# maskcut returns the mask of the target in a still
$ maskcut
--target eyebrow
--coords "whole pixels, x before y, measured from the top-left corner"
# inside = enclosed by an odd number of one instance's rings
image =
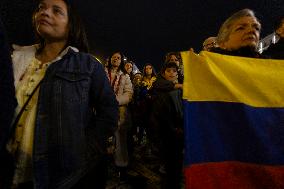
[[[241,24],[237,24],[236,27],[240,26],[244,26],[251,25],[247,23],[239,23]],[[253,25],[254,26],[262,27],[261,26],[261,24],[257,22],[251,24]]]
[[[64,9],[58,5],[52,5],[53,8],[56,8],[61,10],[64,11]],[[46,6],[46,3],[42,2],[41,3],[40,1],[39,6],[41,5]]]
[[[51,7],[59,9],[63,11],[65,10],[61,7],[57,5],[54,5]]]
[[[247,23],[241,23],[239,24],[235,25],[237,26],[246,26],[250,24]]]

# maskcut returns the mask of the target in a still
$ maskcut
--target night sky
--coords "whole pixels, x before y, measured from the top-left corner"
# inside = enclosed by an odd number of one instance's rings
[[[75,3],[82,17],[86,27],[89,41],[93,54],[102,59],[106,58],[112,51],[119,50],[125,53],[127,57],[135,62],[140,67],[147,62],[154,64],[158,69],[163,61],[163,57],[166,52],[186,50],[192,47],[199,51],[202,43],[207,37],[216,35],[220,26],[225,19],[233,13],[243,8],[250,8],[255,10],[256,14],[261,21],[263,26],[262,37],[272,32],[273,20],[279,15],[284,13],[284,0],[190,0],[176,0],[172,1],[166,0],[103,0],[99,1],[91,0],[76,0]],[[31,27],[31,14],[34,7],[34,0],[0,0],[0,14],[8,32],[9,39],[13,43],[24,45],[28,45],[33,43],[33,35]]]

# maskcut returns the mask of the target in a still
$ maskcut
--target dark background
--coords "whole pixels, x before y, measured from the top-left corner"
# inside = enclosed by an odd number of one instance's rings
[[[202,43],[207,37],[216,35],[222,22],[233,13],[243,8],[252,8],[262,23],[262,37],[272,32],[272,28],[274,20],[279,15],[284,13],[284,0],[176,0],[172,1],[166,0],[103,0],[99,1],[91,0],[73,0],[82,17],[86,27],[91,48],[94,55],[101,59],[105,59],[113,50],[120,50],[124,52],[128,58],[134,61],[140,67],[147,62],[154,64],[156,68],[159,68],[163,61],[165,53],[171,51],[176,51],[187,50],[192,47],[199,52]],[[0,0],[0,14],[8,32],[10,42],[22,45],[28,45],[33,43],[33,33],[31,27],[31,15],[35,5],[35,0]]]

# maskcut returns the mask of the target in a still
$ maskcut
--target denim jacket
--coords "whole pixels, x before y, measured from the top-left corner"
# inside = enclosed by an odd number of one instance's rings
[[[118,119],[118,104],[115,96],[111,88],[102,65],[91,56],[87,54],[74,51],[70,48],[68,53],[48,67],[40,87],[37,110],[34,137],[33,162],[33,170],[36,189],[60,189],[70,188],[95,165],[105,152],[105,143],[108,136],[112,134],[117,125]]]

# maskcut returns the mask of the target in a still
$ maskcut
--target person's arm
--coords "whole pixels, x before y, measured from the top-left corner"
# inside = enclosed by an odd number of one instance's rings
[[[129,75],[125,74],[127,75],[124,75],[125,79],[125,84],[123,88],[123,93],[122,95],[118,95],[117,98],[118,103],[119,101],[119,105],[126,105],[131,101],[133,93],[133,89],[131,80],[130,79]]]
[[[17,106],[17,102],[15,96],[15,91],[13,73],[12,65],[11,60],[11,56],[9,52],[9,49],[6,37],[4,33],[4,27],[0,18],[0,73],[0,102],[1,106],[0,117],[0,151],[2,150],[6,143],[7,142],[11,124],[16,106]]]
[[[111,136],[114,132],[114,129],[117,128],[118,118],[118,103],[116,99],[115,95],[111,87],[103,66],[99,63],[95,61],[96,66],[95,70],[92,75],[92,80],[91,95],[90,97],[93,101],[95,112],[95,125],[96,127],[95,132],[95,136],[98,137],[101,146],[106,147],[107,138]]]

